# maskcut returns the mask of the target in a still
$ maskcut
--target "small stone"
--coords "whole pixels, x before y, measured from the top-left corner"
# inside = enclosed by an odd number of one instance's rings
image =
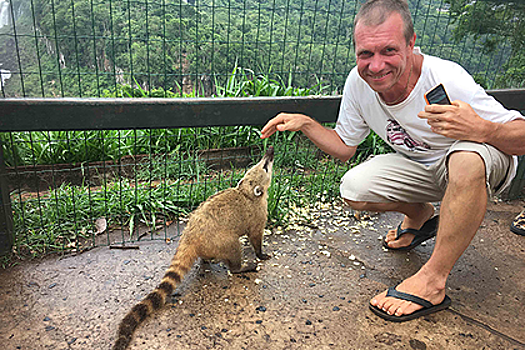
[[[263,306],[258,306],[260,307],[256,308],[256,311],[265,312],[267,309]]]
[[[333,311],[340,311],[340,308],[336,306],[333,308]]]
[[[312,322],[310,320],[306,320],[305,324],[308,325],[312,325]]]
[[[55,329],[55,327],[53,326],[46,326],[45,329],[46,331],[50,331]]]
[[[51,286],[50,284],[48,288],[51,289],[55,287],[56,285],[56,283],[52,283]]]

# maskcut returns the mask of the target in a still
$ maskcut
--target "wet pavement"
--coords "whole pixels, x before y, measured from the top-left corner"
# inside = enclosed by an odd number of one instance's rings
[[[452,271],[446,290],[453,303],[449,309],[420,319],[401,324],[387,323],[368,311],[368,301],[372,296],[416,272],[429,257],[435,244],[432,240],[408,253],[384,251],[380,240],[387,230],[396,226],[402,218],[399,214],[378,214],[359,220],[344,209],[322,210],[320,220],[307,220],[286,230],[275,228],[265,238],[265,252],[272,253],[272,258],[261,263],[258,273],[231,275],[220,264],[197,264],[186,278],[169,304],[146,321],[137,331],[130,349],[421,349],[525,349],[525,238],[509,232],[509,223],[525,205],[525,201],[491,202],[481,228],[470,246]],[[110,349],[118,324],[127,311],[158,284],[177,246],[176,240],[168,244],[161,240],[140,242],[138,250],[117,250],[101,247],[76,256],[47,258],[39,261],[27,262],[0,272],[0,344],[7,349]],[[252,248],[245,248],[248,255],[253,256]]]

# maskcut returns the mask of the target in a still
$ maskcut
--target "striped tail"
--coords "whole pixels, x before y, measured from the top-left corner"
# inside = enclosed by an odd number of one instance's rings
[[[171,295],[186,274],[191,268],[197,258],[196,254],[192,253],[184,249],[180,251],[180,246],[171,262],[170,266],[166,272],[158,287],[150,293],[139,303],[131,309],[121,322],[118,329],[117,338],[113,350],[125,350],[131,342],[133,334],[136,329],[145,319],[163,306],[167,297]]]

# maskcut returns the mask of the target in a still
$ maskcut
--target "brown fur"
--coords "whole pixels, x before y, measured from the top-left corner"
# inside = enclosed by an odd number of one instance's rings
[[[178,247],[169,267],[157,288],[150,293],[139,303],[132,308],[120,323],[114,350],[125,350],[130,343],[135,329],[149,316],[164,305],[167,297],[171,295],[198,258],[222,260],[232,272],[254,271],[256,267],[255,262],[242,266],[242,249],[238,238],[247,234],[258,258],[264,260],[270,257],[262,253],[262,240],[267,218],[267,191],[270,185],[274,153],[273,147],[269,147],[263,159],[248,171],[236,187],[227,189],[211,196],[196,209],[190,216],[189,221],[181,237]]]

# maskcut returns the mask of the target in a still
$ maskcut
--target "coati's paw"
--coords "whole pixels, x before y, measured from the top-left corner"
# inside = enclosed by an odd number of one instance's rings
[[[257,255],[258,259],[263,260],[267,260],[271,259],[272,256],[268,254],[260,253],[262,254]]]
[[[258,271],[257,270],[257,264],[254,262],[248,262],[250,263],[246,263],[239,271],[234,272],[232,271],[234,273],[254,272]]]

